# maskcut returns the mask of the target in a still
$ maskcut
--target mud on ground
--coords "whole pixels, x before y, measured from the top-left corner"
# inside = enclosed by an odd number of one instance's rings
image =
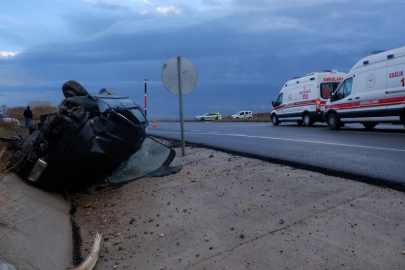
[[[247,158],[231,156],[225,153],[199,148],[187,148],[188,155],[182,158],[179,151],[173,165],[183,165],[183,169],[177,174],[159,178],[143,178],[119,188],[99,191],[90,190],[75,197],[78,208],[75,219],[81,227],[83,257],[87,256],[93,243],[96,231],[103,233],[103,238],[99,261],[96,269],[287,269],[405,269],[405,255],[401,253],[405,248],[405,209],[403,193],[356,182]]]

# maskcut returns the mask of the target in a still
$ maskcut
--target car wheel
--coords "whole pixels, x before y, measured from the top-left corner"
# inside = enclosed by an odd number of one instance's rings
[[[337,113],[330,113],[327,117],[327,121],[329,129],[333,130],[337,130],[341,127],[339,118],[338,117],[336,114]]]
[[[252,120],[254,118],[250,117],[249,116],[248,120]]]
[[[374,127],[378,124],[374,123],[363,123],[363,125],[367,130],[371,130],[375,128]]]
[[[313,125],[313,122],[309,114],[307,113],[305,113],[303,117],[303,120],[302,120],[304,124],[304,126],[305,126],[309,127]]]
[[[273,114],[271,118],[273,126],[278,126],[280,123],[277,116],[274,114]]]
[[[404,127],[405,129],[405,114],[403,117],[403,121]]]
[[[237,117],[234,119],[238,120],[240,118]]]
[[[300,127],[301,126],[303,125],[303,121],[297,121],[297,123]]]
[[[62,91],[65,97],[66,98],[78,96],[86,96],[88,95],[88,91],[79,83],[75,81],[71,80],[66,82],[65,82],[62,87]]]

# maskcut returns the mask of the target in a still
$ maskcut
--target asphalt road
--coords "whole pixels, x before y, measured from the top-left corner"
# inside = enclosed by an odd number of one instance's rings
[[[330,131],[325,124],[319,124],[312,127],[300,127],[295,124],[285,124],[275,127],[270,123],[222,122],[185,122],[185,137],[187,142],[200,144],[216,148],[260,156],[297,164],[308,165],[329,171],[340,172],[364,178],[376,179],[405,184],[405,130],[403,126],[397,125],[379,125],[372,131],[365,130],[362,125],[358,124],[347,125],[338,131]],[[156,128],[148,127],[148,134],[170,139],[180,139],[180,123],[158,122]]]

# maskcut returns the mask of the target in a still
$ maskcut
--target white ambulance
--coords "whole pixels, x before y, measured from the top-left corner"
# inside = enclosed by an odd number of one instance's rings
[[[300,78],[295,78],[287,82],[283,87],[275,102],[273,100],[270,116],[273,125],[277,127],[281,122],[296,121],[298,125],[312,126],[316,122],[322,122],[323,120],[322,115],[324,110],[324,106],[331,93],[335,91],[340,83],[346,75],[345,73],[335,72],[327,70],[322,72],[314,72]]]
[[[405,124],[405,79],[404,75],[405,71],[405,46],[394,50],[376,53],[362,59],[352,68],[336,91],[332,94],[330,99],[326,104],[324,119],[332,130],[339,129],[343,123],[362,123],[366,129],[372,129],[379,123]]]

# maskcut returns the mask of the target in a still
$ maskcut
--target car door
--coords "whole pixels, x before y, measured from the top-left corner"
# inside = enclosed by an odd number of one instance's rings
[[[382,61],[371,65],[370,67],[365,67],[363,72],[359,72],[356,76],[356,92],[354,97],[353,116],[355,121],[386,121],[386,108],[385,101],[387,81],[386,77],[387,61]]]
[[[339,87],[336,91],[331,99],[333,100],[330,108],[335,110],[338,114],[341,121],[345,122],[349,122],[353,120],[353,114],[352,116],[353,106],[353,94],[352,90],[353,82],[353,77],[351,77],[342,82]]]
[[[274,106],[273,109],[275,110],[277,115],[279,119],[282,118],[283,118],[284,114],[284,110],[283,106],[285,106],[281,103],[283,103],[283,93],[280,93],[275,103],[274,102]]]
[[[386,116],[388,121],[399,121],[401,112],[405,106],[405,50],[401,51],[392,56],[388,55],[388,57],[393,57],[388,59],[387,70],[387,88],[385,93],[386,95]]]

